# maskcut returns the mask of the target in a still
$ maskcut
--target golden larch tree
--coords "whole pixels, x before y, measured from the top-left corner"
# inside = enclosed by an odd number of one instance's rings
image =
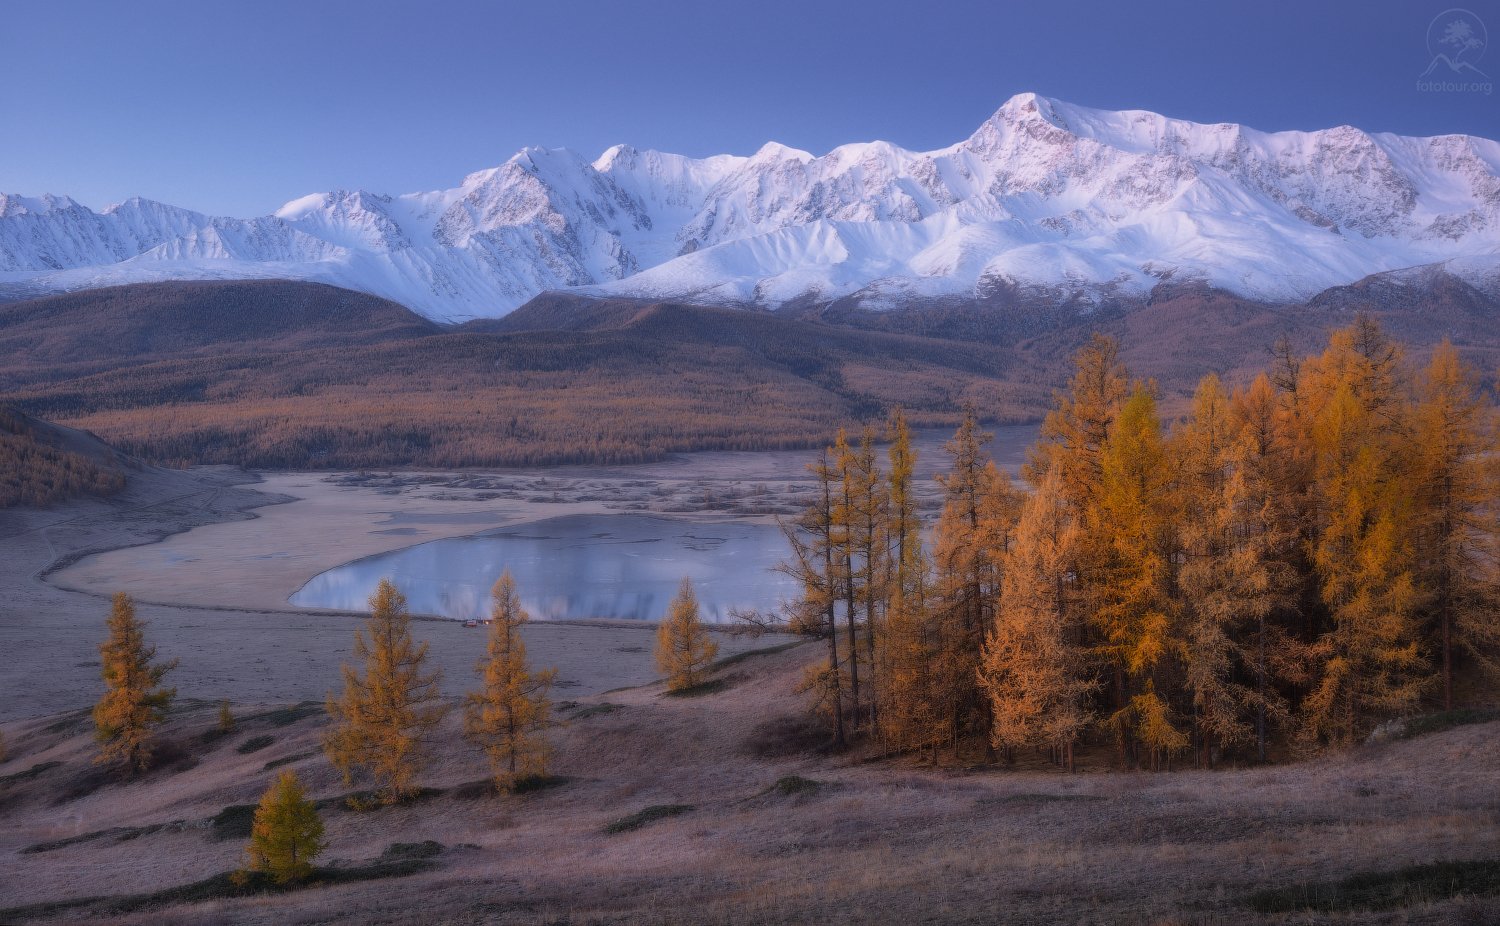
[[[149,767],[153,749],[152,741],[153,731],[163,721],[176,689],[161,687],[162,678],[177,665],[177,660],[153,664],[157,647],[145,645],[144,623],[138,620],[130,595],[115,593],[108,622],[108,639],[100,646],[102,675],[107,689],[93,710],[96,739],[100,745],[99,762],[122,761],[129,770],[143,771]]]
[[[388,804],[407,798],[417,791],[415,779],[427,760],[427,741],[449,710],[439,691],[441,671],[424,672],[428,645],[413,640],[405,597],[389,579],[383,579],[369,601],[371,613],[364,631],[355,633],[355,656],[364,662],[363,672],[347,665],[343,666],[344,692],[338,700],[329,695],[327,710],[335,724],[324,740],[325,752],[349,783],[357,769],[365,771],[374,779],[379,800]]]
[[[551,748],[543,732],[550,726],[550,704],[547,694],[556,677],[556,669],[531,672],[520,630],[530,617],[521,606],[513,577],[507,568],[493,587],[490,631],[487,652],[476,668],[482,680],[480,689],[466,696],[465,733],[482,747],[490,762],[495,788],[508,791],[527,778],[545,777]]]
[[[1421,592],[1425,611],[1430,614],[1428,635],[1439,658],[1444,710],[1453,709],[1454,650],[1462,651],[1492,672],[1496,669],[1495,652],[1500,643],[1500,595],[1496,583],[1495,539],[1500,533],[1496,507],[1500,494],[1500,433],[1493,408],[1482,397],[1473,371],[1461,361],[1454,346],[1445,339],[1435,351],[1420,379],[1414,433],[1416,448],[1414,478]]]
[[[841,594],[839,556],[840,531],[835,516],[842,477],[831,448],[825,448],[807,468],[816,481],[817,487],[811,499],[794,521],[777,521],[788,543],[790,558],[779,566],[779,570],[795,580],[802,590],[799,598],[792,603],[789,625],[791,632],[826,641],[828,657],[825,664],[809,667],[798,690],[813,693],[814,710],[826,713],[830,721],[833,748],[842,748],[846,742],[844,707],[844,674],[838,647],[837,603]]]
[[[1137,386],[1114,420],[1101,459],[1101,484],[1094,533],[1109,539],[1099,572],[1095,618],[1100,635],[1100,652],[1114,668],[1115,712],[1112,719],[1122,751],[1134,740],[1147,748],[1153,767],[1189,745],[1170,699],[1174,672],[1181,656],[1180,617],[1173,586],[1174,522],[1170,488],[1174,479],[1165,450],[1153,394],[1144,386]]]
[[[939,644],[934,672],[950,723],[950,741],[956,748],[965,735],[975,735],[990,747],[989,701],[978,688],[977,669],[986,634],[993,623],[1004,553],[1019,510],[1021,497],[1007,474],[993,464],[983,447],[993,437],[979,429],[974,408],[969,407],[958,430],[942,449],[953,459],[950,471],[937,477],[944,493],[944,505],[936,525],[933,550],[934,583],[928,603],[938,620]]]
[[[1248,427],[1212,373],[1199,383],[1190,418],[1175,432],[1170,445],[1179,479],[1177,509],[1180,566],[1177,579],[1183,617],[1182,655],[1198,762],[1213,765],[1221,750],[1256,742],[1261,750],[1266,716],[1283,717],[1282,703],[1267,682],[1267,658],[1263,650],[1270,636],[1266,624],[1288,602],[1295,585],[1285,557],[1296,535],[1285,528],[1283,508],[1267,496],[1276,490],[1266,482],[1266,415],[1274,412],[1274,397],[1264,376],[1255,382],[1254,399],[1242,398],[1241,409],[1259,417]],[[1286,640],[1278,638],[1278,657],[1285,653]]]
[[[844,607],[848,655],[843,663],[849,682],[851,718],[854,727],[859,725],[862,704],[857,625],[858,614],[859,580],[853,544],[857,504],[856,499],[858,475],[851,472],[855,465],[855,456],[844,429],[840,428],[836,435],[832,455],[838,481],[835,486],[830,538],[833,555],[834,583]]]
[[[1324,616],[1311,652],[1316,678],[1301,705],[1303,744],[1348,744],[1362,737],[1378,720],[1399,714],[1416,705],[1425,679],[1416,618],[1420,597],[1415,566],[1412,470],[1408,391],[1400,345],[1388,338],[1372,318],[1360,314],[1351,326],[1332,332],[1325,351],[1301,364],[1297,397],[1303,405],[1303,439],[1309,449],[1309,552]]]
[[[691,579],[685,576],[658,630],[655,655],[658,668],[668,676],[668,690],[674,692],[683,691],[702,683],[718,651],[718,645],[711,638],[701,619],[699,606]]]
[[[873,428],[866,427],[857,446],[845,448],[841,458],[842,500],[835,514],[845,548],[842,559],[845,564],[846,602],[851,650],[851,697],[855,724],[866,716],[873,728],[878,721],[877,638],[888,598],[892,570],[887,529],[888,491],[875,459]],[[859,677],[856,673],[861,662],[864,666],[867,715],[862,709],[855,682]],[[863,640],[863,651],[853,645],[861,636]]]
[[[1063,500],[1061,474],[1051,470],[1024,503],[1011,550],[1007,554],[1000,605],[986,641],[978,677],[992,704],[992,742],[1008,756],[1017,748],[1046,746],[1057,762],[1071,771],[1074,767],[1074,747],[1094,719],[1088,698],[1097,685],[1091,676],[1088,653],[1083,645],[1083,620],[1075,598],[1074,558],[1079,531]]]
[[[1235,391],[1230,404],[1238,439],[1231,452],[1232,464],[1240,483],[1236,501],[1240,509],[1236,555],[1246,560],[1237,574],[1264,578],[1264,585],[1251,587],[1249,609],[1255,623],[1243,641],[1254,682],[1253,704],[1257,759],[1263,763],[1267,758],[1268,724],[1285,724],[1290,716],[1288,703],[1276,683],[1300,684],[1306,680],[1308,650],[1296,633],[1303,617],[1303,601],[1308,589],[1303,501],[1306,490],[1304,452],[1297,447],[1288,406],[1267,375],[1261,374],[1245,389]]]
[[[940,643],[934,615],[928,605],[928,571],[912,484],[917,455],[903,411],[896,409],[888,426],[887,529],[891,574],[887,587],[886,613],[876,645],[882,681],[879,693],[880,738],[888,747],[902,752],[928,746],[935,751],[938,743],[948,737],[950,727],[943,720],[935,672]]]
[[[279,884],[302,880],[312,874],[312,862],[327,848],[324,827],[314,803],[306,797],[294,772],[286,769],[263,795],[254,814],[250,841],[247,847],[248,871],[267,873]]]

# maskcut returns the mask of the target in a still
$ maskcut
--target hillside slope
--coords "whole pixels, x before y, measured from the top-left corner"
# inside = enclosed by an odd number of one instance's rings
[[[0,405],[0,509],[21,505],[39,507],[80,495],[108,496],[120,491],[125,486],[125,470],[138,464],[107,446],[90,434],[41,421]]]
[[[29,412],[88,428],[127,452],[161,463],[218,462],[263,467],[445,466],[643,461],[684,450],[801,447],[823,440],[840,425],[904,403],[917,423],[953,423],[967,400],[997,417],[1029,418],[1046,398],[1047,386],[1018,375],[1008,348],[819,324],[765,313],[664,304],[634,306],[619,324],[523,331],[437,330],[370,298],[316,287],[316,298],[349,309],[332,321],[305,314],[280,337],[264,321],[282,310],[222,310],[213,293],[221,288],[233,304],[251,284],[191,284],[187,300],[121,290],[103,296],[104,307],[131,306],[100,323],[119,329],[109,338],[96,333],[97,307],[83,295],[55,312],[56,299],[0,305],[0,343],[34,342],[46,347],[0,355],[0,378],[6,400]],[[254,284],[279,297],[309,284]],[[127,343],[139,332],[141,353],[110,350],[109,342]],[[206,331],[182,317],[188,311],[213,322]]]
[[[1072,352],[1095,330],[1115,335],[1134,376],[1157,381],[1166,412],[1175,414],[1200,377],[1212,371],[1234,383],[1263,367],[1272,344],[1287,336],[1297,351],[1311,352],[1358,311],[1372,312],[1420,358],[1446,336],[1481,370],[1500,365],[1500,305],[1456,276],[1379,275],[1324,293],[1308,304],[1267,304],[1204,287],[1159,285],[1143,299],[1118,298],[1080,315],[1073,307],[1010,297],[874,312],[849,301],[747,310],[549,292],[503,319],[440,327],[393,303],[325,286],[287,281],[155,284],[0,304],[0,399],[26,412],[92,431],[129,454],[171,465],[210,462],[265,467],[473,466],[639,462],[687,450],[812,447],[841,427],[879,421],[900,404],[916,425],[951,426],[968,402],[991,422],[1038,421],[1068,374]]]
[[[354,812],[339,798],[349,792],[318,745],[328,723],[319,703],[232,705],[240,725],[228,736],[214,731],[218,691],[184,692],[167,725],[164,768],[121,784],[93,765],[87,708],[8,726],[13,757],[0,766],[0,859],[12,876],[0,882],[0,918],[7,922],[444,923],[538,923],[659,922],[665,910],[678,923],[1082,923],[1482,923],[1500,915],[1493,782],[1500,769],[1496,724],[1475,725],[1294,765],[1163,774],[1112,772],[1099,762],[1072,776],[1023,757],[1018,767],[950,770],[824,754],[794,688],[817,647],[808,645],[740,658],[716,671],[716,685],[699,697],[666,697],[661,683],[558,701],[551,786],[504,797],[485,790],[482,755],[462,739],[456,710],[435,739],[435,759],[420,779],[430,790],[413,805]],[[239,896],[224,874],[242,863],[251,806],[279,770],[295,769],[326,821],[329,853],[347,876],[289,893]]]

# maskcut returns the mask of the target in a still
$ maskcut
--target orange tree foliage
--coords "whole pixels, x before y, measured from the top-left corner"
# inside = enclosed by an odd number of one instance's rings
[[[655,657],[658,669],[668,675],[668,690],[675,692],[684,691],[702,683],[718,652],[718,645],[711,638],[700,618],[699,606],[691,580],[685,577],[658,629]]]
[[[528,665],[525,645],[519,630],[530,618],[521,605],[514,580],[507,568],[492,589],[490,636],[485,657],[477,664],[482,686],[466,698],[464,725],[466,734],[483,748],[491,764],[493,779],[498,790],[511,790],[523,779],[546,776],[550,748],[543,732],[550,724],[550,703],[546,695],[555,678],[556,669],[533,672]]]
[[[364,661],[364,672],[347,665],[343,666],[344,692],[338,700],[330,694],[326,708],[335,725],[323,739],[326,753],[348,783],[356,770],[365,770],[375,781],[380,801],[392,804],[417,792],[416,776],[426,763],[428,738],[448,711],[439,691],[441,672],[424,672],[428,644],[414,641],[404,595],[386,578],[370,598],[371,614],[364,631],[355,633],[355,656]]]
[[[806,596],[799,613],[822,616],[798,625],[836,639],[841,600],[850,640],[877,617],[878,721],[867,729],[889,749],[937,753],[938,745],[1047,749],[1057,763],[1069,765],[1075,743],[1115,741],[1121,762],[1160,768],[1183,756],[1210,765],[1229,755],[1266,760],[1271,742],[1302,749],[1359,742],[1386,719],[1457,703],[1453,678],[1462,669],[1482,680],[1500,659],[1500,431],[1494,397],[1446,343],[1421,371],[1406,364],[1403,349],[1369,317],[1360,316],[1311,358],[1278,344],[1272,370],[1229,392],[1213,374],[1202,379],[1188,413],[1170,428],[1159,417],[1153,383],[1131,383],[1111,339],[1098,335],[1080,351],[1071,390],[1060,395],[1025,472],[1032,492],[1023,500],[984,458],[975,420],[965,420],[949,446],[953,470],[938,477],[945,496],[929,566],[912,523],[910,450],[898,419],[885,483],[863,474],[866,463],[846,447],[815,469],[823,489],[790,532]],[[885,598],[855,621],[853,533],[839,511],[860,511],[862,493],[878,494],[886,515],[877,553],[891,579],[865,587]],[[860,654],[831,644],[827,673],[834,696]],[[984,712],[964,711],[977,690],[987,702]],[[846,495],[837,506],[827,502],[835,485]],[[840,482],[839,466],[859,474]]]
[[[153,751],[152,736],[154,728],[162,722],[176,689],[161,687],[161,681],[177,664],[176,660],[153,664],[157,648],[145,644],[144,624],[137,619],[131,598],[126,593],[117,593],[113,598],[111,614],[107,621],[108,638],[100,647],[102,675],[107,689],[93,710],[97,740],[100,745],[99,762],[121,761],[131,771],[143,771],[149,767]]]

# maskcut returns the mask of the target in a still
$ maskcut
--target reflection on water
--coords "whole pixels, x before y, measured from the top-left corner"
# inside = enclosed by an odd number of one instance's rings
[[[615,618],[659,620],[684,575],[693,578],[705,621],[727,621],[729,608],[771,608],[796,594],[795,584],[772,568],[787,556],[787,543],[776,526],[738,522],[706,524],[644,515],[567,515],[475,536],[439,540],[383,554],[335,568],[313,578],[290,599],[295,606],[361,610],[381,578],[391,577],[407,597],[412,611],[462,619],[489,614],[489,589],[505,567],[515,576],[524,607],[536,618],[561,619]]]

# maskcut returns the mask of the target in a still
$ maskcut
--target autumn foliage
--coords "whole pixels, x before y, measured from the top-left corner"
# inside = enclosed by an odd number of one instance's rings
[[[349,782],[356,771],[365,771],[375,782],[379,799],[388,804],[410,797],[417,790],[416,775],[426,764],[428,739],[449,709],[439,693],[440,671],[425,672],[428,644],[414,641],[404,595],[388,580],[382,580],[369,602],[372,611],[365,630],[355,634],[355,655],[364,662],[363,671],[347,665],[343,667],[344,691],[340,698],[328,698],[327,711],[335,724],[324,740],[325,753]]]
[[[247,847],[248,871],[263,872],[269,875],[279,884],[305,879],[312,873],[312,862],[327,846],[324,836],[324,828],[314,803],[306,797],[294,771],[284,771],[261,798],[254,815],[250,841]]]
[[[33,421],[0,406],[0,509],[22,505],[39,507],[80,495],[111,495],[121,490],[125,483],[124,475],[117,468],[100,463],[49,442]]]
[[[1108,746],[1119,763],[1163,769],[1183,760],[1209,766],[1230,755],[1264,761],[1273,749],[1309,750],[1361,741],[1378,723],[1430,706],[1454,707],[1457,672],[1494,670],[1500,642],[1500,438],[1494,397],[1447,342],[1418,370],[1373,320],[1360,316],[1311,358],[1278,344],[1271,369],[1236,388],[1205,376],[1181,420],[1164,423],[1153,383],[1132,380],[1112,339],[1098,334],[1079,351],[1070,388],[1059,394],[1024,471],[1024,490],[988,460],[973,409],[948,444],[940,510],[929,545],[916,533],[911,483],[913,456],[904,420],[892,418],[887,471],[873,474],[868,439],[854,448],[842,433],[810,469],[817,485],[802,517],[786,526],[794,548],[786,568],[803,586],[790,626],[829,641],[815,690],[837,745],[855,730],[897,752],[958,755],[970,747],[1007,756],[1034,749],[1071,768],[1078,744]]]
[[[150,766],[153,750],[153,730],[162,723],[176,689],[161,687],[162,678],[177,665],[177,660],[154,664],[156,647],[145,644],[144,625],[136,616],[133,602],[126,593],[117,593],[113,599],[106,642],[100,645],[101,671],[107,689],[93,710],[97,741],[100,746],[99,762],[121,762],[130,771],[144,771]]]
[[[718,645],[710,637],[700,617],[699,606],[691,580],[685,577],[658,629],[655,657],[658,669],[667,675],[668,690],[675,692],[689,689],[703,682],[708,669],[717,655]]]
[[[480,689],[466,697],[464,725],[466,734],[484,750],[491,764],[493,779],[498,790],[510,790],[524,779],[546,776],[550,748],[544,733],[550,722],[550,703],[546,695],[555,678],[556,669],[533,672],[528,665],[525,645],[519,630],[530,618],[521,605],[513,578],[507,569],[492,589],[493,605],[487,651],[477,668],[482,680]]]

